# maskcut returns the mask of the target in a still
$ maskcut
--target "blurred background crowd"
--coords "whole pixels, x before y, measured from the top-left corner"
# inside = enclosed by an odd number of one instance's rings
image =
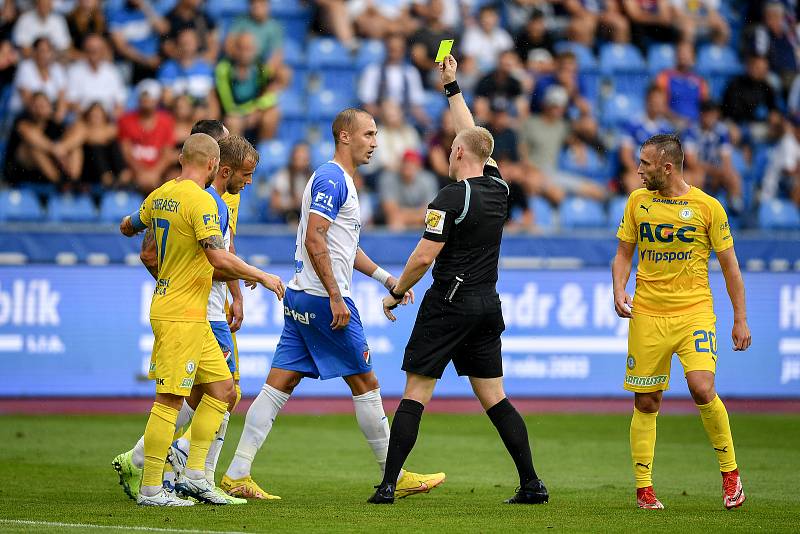
[[[177,173],[177,153],[196,119],[220,118],[232,132],[248,136],[262,156],[252,187],[244,191],[240,219],[244,223],[296,224],[303,189],[314,168],[332,156],[331,120],[343,107],[361,106],[376,116],[380,144],[371,162],[358,173],[364,223],[401,231],[421,226],[426,205],[447,181],[448,152],[455,133],[433,59],[441,39],[454,38],[460,85],[478,120],[495,135],[495,157],[512,189],[512,229],[522,231],[617,227],[626,194],[642,185],[637,175],[638,147],[650,135],[678,131],[684,143],[687,180],[721,200],[739,228],[800,229],[800,34],[798,1],[678,0],[221,0],[4,0],[0,16],[0,95],[4,187],[0,195],[0,221],[113,221],[136,206],[147,193]]]

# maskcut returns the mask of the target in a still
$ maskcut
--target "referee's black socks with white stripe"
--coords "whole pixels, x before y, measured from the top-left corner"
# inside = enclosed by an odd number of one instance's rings
[[[526,425],[522,417],[507,398],[504,399],[485,411],[496,428],[502,440],[516,465],[520,479],[520,485],[523,489],[530,482],[538,478],[533,466],[532,457]],[[394,425],[392,431],[392,438],[394,434]],[[391,441],[390,443],[390,454],[391,452]]]
[[[414,400],[408,399],[402,399],[394,416],[391,427],[386,464],[382,486],[389,484],[395,485],[401,470],[417,439],[421,417],[424,410],[424,405]]]

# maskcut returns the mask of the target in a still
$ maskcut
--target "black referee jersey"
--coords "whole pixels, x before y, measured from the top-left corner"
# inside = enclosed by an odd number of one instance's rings
[[[421,303],[413,331],[405,352],[402,370],[439,379],[451,359],[459,375],[489,378],[502,377],[502,369],[500,336],[505,328],[499,296],[496,291],[499,255],[504,224],[508,217],[509,188],[502,178],[494,160],[490,159],[485,166],[483,176],[471,178],[447,185],[428,206],[424,239],[446,243],[437,258],[432,272],[434,281]]]

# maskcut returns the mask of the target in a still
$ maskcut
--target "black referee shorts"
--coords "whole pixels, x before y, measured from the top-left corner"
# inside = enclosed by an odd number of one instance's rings
[[[406,348],[402,367],[404,371],[439,379],[452,359],[458,375],[480,378],[496,378],[502,376],[501,335],[505,328],[499,296],[493,288],[489,291],[457,294],[452,303],[447,302],[444,297],[445,291],[432,287],[426,293],[419,310],[412,333]]]

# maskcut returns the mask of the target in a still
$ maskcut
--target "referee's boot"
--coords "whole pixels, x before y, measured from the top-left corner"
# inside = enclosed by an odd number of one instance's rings
[[[503,502],[509,504],[540,504],[547,503],[549,499],[549,494],[543,482],[539,479],[534,480],[529,482],[523,487],[518,488],[517,493],[512,497]]]
[[[393,504],[395,500],[395,484],[378,485],[374,494],[369,498],[367,502],[373,504]]]

